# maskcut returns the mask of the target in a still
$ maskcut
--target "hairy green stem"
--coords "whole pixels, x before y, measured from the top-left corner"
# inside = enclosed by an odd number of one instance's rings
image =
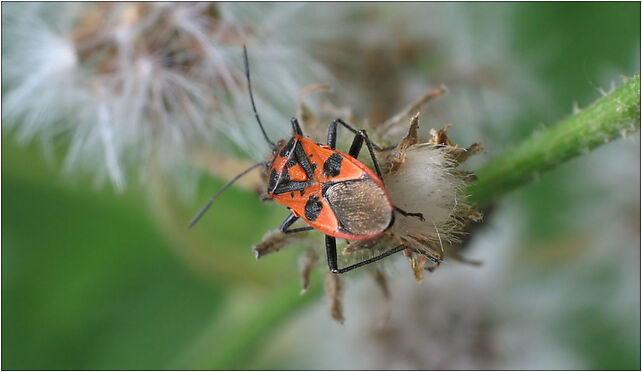
[[[640,73],[627,80],[622,86],[601,98],[585,109],[578,112],[526,140],[514,148],[491,160],[476,171],[478,180],[466,189],[471,201],[486,205],[498,199],[506,193],[535,178],[541,173],[572,158],[613,140],[619,137],[623,137],[640,129]]]

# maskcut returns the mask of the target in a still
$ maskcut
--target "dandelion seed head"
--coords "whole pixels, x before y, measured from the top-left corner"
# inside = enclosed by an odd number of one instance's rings
[[[275,137],[287,132],[289,113],[283,110],[289,102],[292,109],[299,89],[309,81],[330,81],[329,76],[301,50],[279,38],[288,34],[276,32],[287,19],[276,16],[282,9],[277,6],[262,7],[262,15],[251,20],[241,15],[248,7],[229,4],[123,3],[25,4],[3,4],[3,20],[8,37],[3,38],[3,128],[16,134],[17,139],[24,142],[39,138],[45,142],[53,142],[57,134],[65,133],[71,138],[63,167],[69,173],[81,168],[95,174],[97,184],[109,179],[118,190],[124,188],[133,173],[144,183],[147,166],[153,166],[168,173],[175,165],[190,164],[190,151],[232,145],[256,159],[261,159],[269,151],[251,115],[242,59],[242,44],[249,46],[256,102],[268,132]]]

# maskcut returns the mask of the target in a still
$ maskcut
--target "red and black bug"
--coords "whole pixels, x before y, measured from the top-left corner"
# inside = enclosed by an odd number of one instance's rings
[[[381,147],[371,141],[364,130],[357,130],[341,119],[336,119],[329,125],[327,145],[317,144],[304,136],[296,118],[291,119],[293,135],[289,140],[282,140],[275,144],[268,137],[257,112],[251,88],[247,51],[244,46],[244,64],[251,104],[256,118],[265,140],[272,148],[272,155],[269,161],[255,164],[235,177],[216,194],[211,199],[190,223],[190,227],[194,225],[222,192],[241,177],[257,167],[264,166],[268,180],[267,197],[289,208],[291,212],[281,225],[280,230],[287,234],[316,229],[325,234],[326,251],[329,268],[334,273],[343,273],[379,260],[402,250],[410,250],[423,255],[411,247],[401,245],[369,259],[364,260],[344,268],[338,268],[336,245],[336,238],[351,240],[371,239],[380,236],[392,226],[395,220],[395,212],[425,220],[420,213],[408,213],[394,206],[382,180],[380,168],[374,150],[383,151]],[[337,130],[339,124],[354,134],[354,139],[347,154],[336,150]],[[374,172],[356,158],[365,143],[375,168]],[[301,217],[310,226],[299,228],[289,228]]]

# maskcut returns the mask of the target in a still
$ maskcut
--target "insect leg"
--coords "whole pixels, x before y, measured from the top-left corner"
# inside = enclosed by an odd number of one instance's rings
[[[327,143],[329,147],[333,150],[337,149],[336,148],[337,128],[337,120],[335,120],[331,122],[331,123],[328,130],[328,136]]]
[[[358,158],[361,149],[363,145],[363,137],[357,134],[354,138],[348,153],[351,157]]]
[[[364,141],[365,140],[377,174],[381,180],[382,176],[378,162],[374,153],[374,149],[381,151],[385,150],[376,144],[370,141],[365,131],[366,130],[357,130],[339,118],[331,122],[328,132],[328,141],[327,143],[332,150],[336,149],[337,128],[337,124],[340,124],[350,131],[355,134],[355,138],[350,148],[349,155],[357,158]]]
[[[356,134],[352,144],[349,151],[349,155],[357,158],[362,147],[365,140],[365,142],[367,147],[378,177],[379,177],[383,183],[383,179],[379,165],[376,156],[374,152],[374,145],[369,139],[365,130],[359,130]]]
[[[291,124],[293,129],[293,133],[296,135],[303,136],[303,134],[299,123],[297,118],[292,118],[291,120]]]
[[[329,268],[332,273],[340,273],[337,262],[336,238],[328,235],[326,235],[325,240],[327,260]]]
[[[379,255],[359,262],[344,268],[339,269],[337,263],[336,240],[335,238],[326,235],[326,250],[329,267],[332,273],[341,274],[377,261],[396,253],[405,250],[409,250],[419,254],[425,255],[424,254],[413,248],[401,245],[399,246],[384,252]],[[427,256],[430,260],[435,261],[435,259]]]
[[[299,232],[308,231],[314,229],[310,226],[300,228],[290,229],[288,228],[300,218],[294,215],[295,214],[290,213],[290,215],[286,217],[280,227],[280,231],[286,234]]]
[[[345,128],[354,134],[358,134],[359,130],[356,129],[350,125],[340,118],[336,118],[330,125],[330,127],[328,135],[328,145],[330,145],[330,131],[333,131],[332,127],[334,126],[334,133],[335,131],[334,137],[336,141],[336,128],[337,124],[340,124]],[[394,149],[396,146],[387,147],[383,148],[375,143],[371,142],[373,147],[378,151],[386,151]],[[334,147],[331,148],[334,149]]]
[[[394,206],[395,210],[404,216],[410,216],[417,217],[421,219],[421,221],[425,221],[425,219],[422,213],[413,213],[407,212],[398,207]]]

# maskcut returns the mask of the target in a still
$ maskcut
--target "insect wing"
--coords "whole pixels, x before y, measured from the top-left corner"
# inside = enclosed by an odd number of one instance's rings
[[[337,182],[326,188],[324,196],[326,200],[331,207],[338,222],[339,230],[354,236],[358,236],[362,239],[373,237],[378,235],[387,229],[393,221],[393,208],[389,201],[387,193],[376,181],[370,178],[362,178],[364,179]]]

